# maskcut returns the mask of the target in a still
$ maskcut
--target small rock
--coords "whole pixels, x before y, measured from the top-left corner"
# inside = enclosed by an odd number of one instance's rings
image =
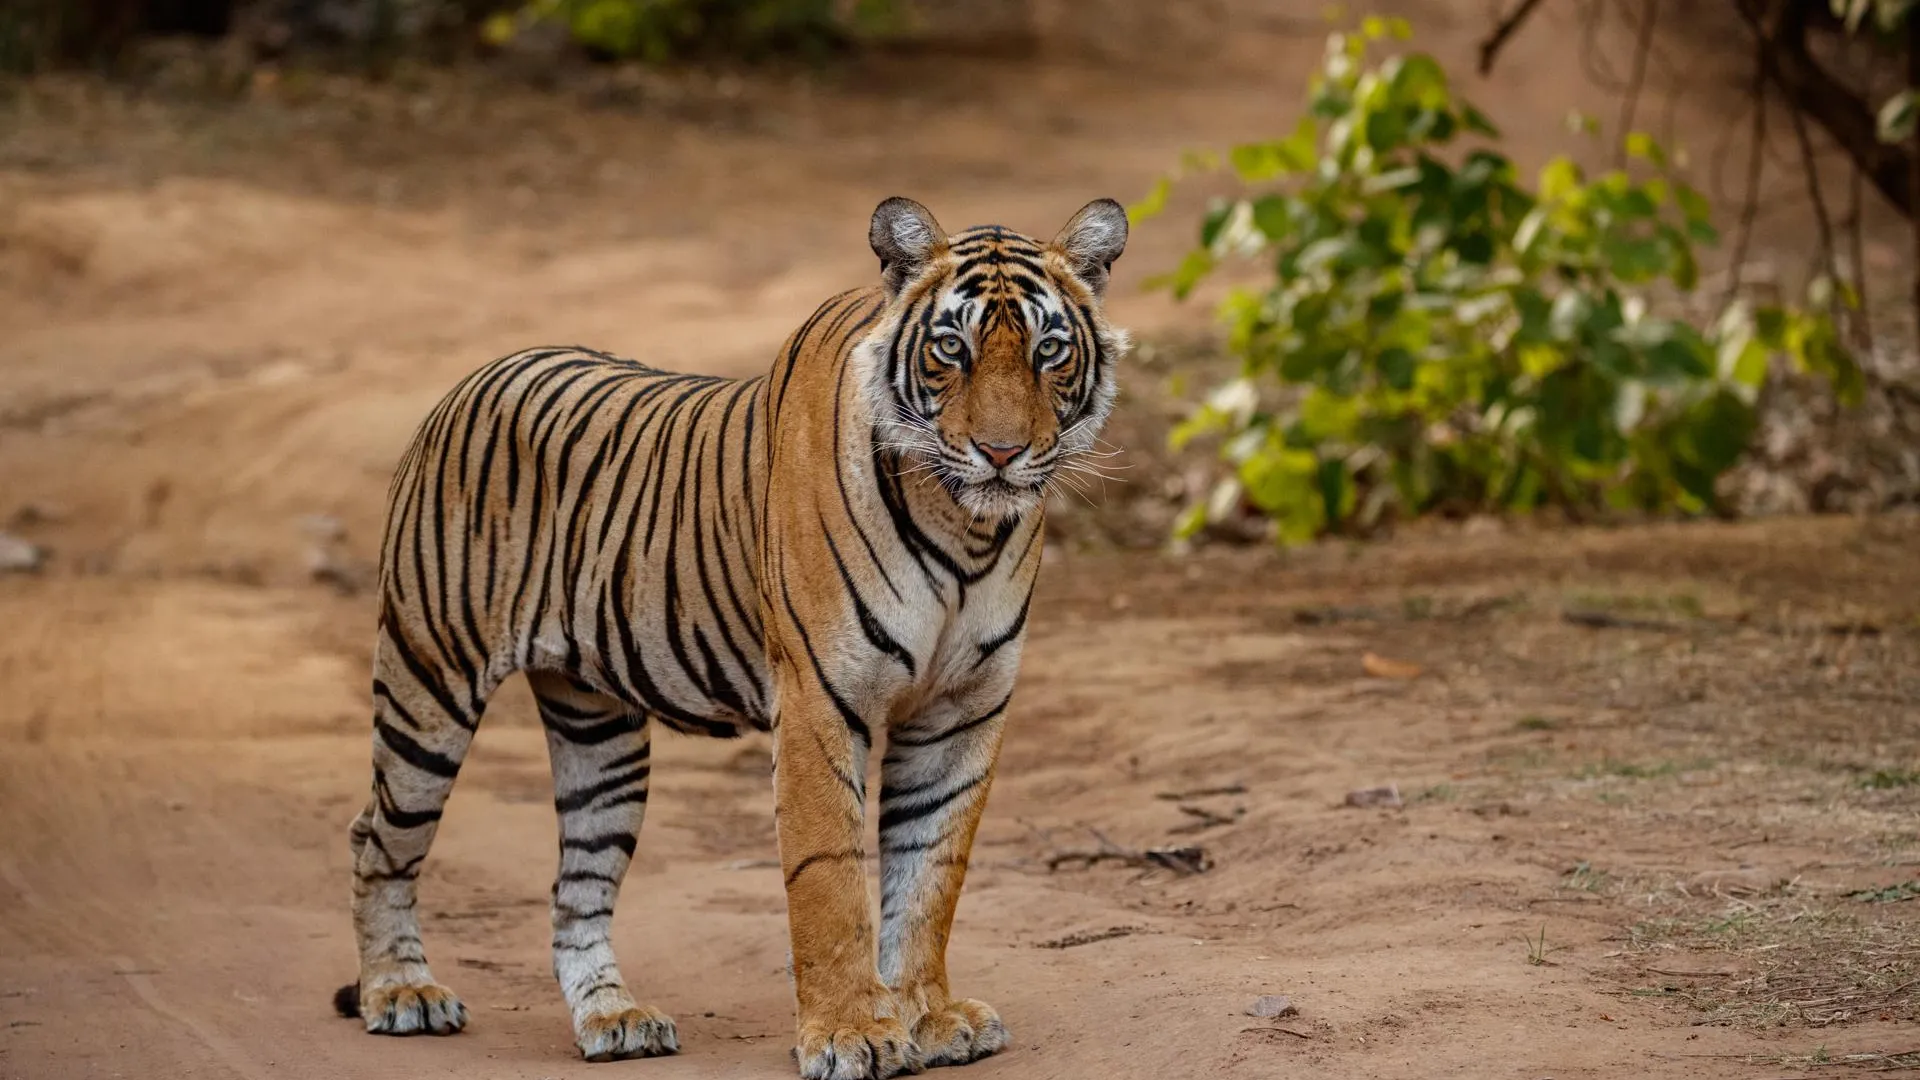
[[[347,558],[329,545],[317,545],[309,549],[306,560],[310,579],[317,583],[331,586],[342,596],[353,596],[372,586],[376,577],[370,567]]]
[[[1383,786],[1357,790],[1349,792],[1345,799],[1345,805],[1351,807],[1379,807],[1398,808],[1404,805],[1396,783]]]
[[[42,548],[16,536],[0,531],[0,572],[36,573],[41,569],[45,560],[45,553]]]
[[[1265,995],[1256,999],[1246,1010],[1247,1015],[1262,1018],[1281,1018],[1297,1014],[1297,1009],[1288,997],[1283,995]]]
[[[309,514],[301,517],[298,523],[302,532],[314,539],[323,543],[343,540],[347,534],[344,525],[337,517],[326,514]]]

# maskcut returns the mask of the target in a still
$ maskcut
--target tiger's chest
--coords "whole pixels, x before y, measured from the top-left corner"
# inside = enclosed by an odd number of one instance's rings
[[[850,652],[856,667],[865,669],[865,678],[856,678],[873,710],[894,731],[947,724],[956,716],[972,714],[1010,695],[1017,672],[1038,564],[1038,522],[1033,523],[1034,536],[1014,535],[996,560],[982,557],[969,574],[919,574],[899,597],[884,589],[854,619],[861,640]]]

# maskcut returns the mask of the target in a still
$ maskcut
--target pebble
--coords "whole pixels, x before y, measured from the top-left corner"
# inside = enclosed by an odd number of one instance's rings
[[[1246,1009],[1247,1015],[1262,1018],[1280,1018],[1296,1014],[1298,1010],[1286,995],[1266,995],[1258,998]]]
[[[12,534],[0,532],[0,572],[36,573],[43,567],[46,554],[42,548]]]
[[[1396,785],[1389,784],[1384,786],[1350,791],[1345,798],[1345,805],[1351,807],[1381,807],[1398,808],[1404,804]]]

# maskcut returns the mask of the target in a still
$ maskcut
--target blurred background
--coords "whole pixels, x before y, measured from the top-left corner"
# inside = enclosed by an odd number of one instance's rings
[[[517,688],[492,710],[425,880],[429,951],[481,1020],[455,1042],[370,1041],[324,1016],[325,995],[352,972],[343,830],[364,796],[372,580],[388,477],[415,424],[454,381],[485,360],[534,343],[583,343],[672,368],[753,375],[822,298],[875,278],[865,223],[880,198],[914,196],[952,229],[992,221],[1047,238],[1091,197],[1119,197],[1135,220],[1107,307],[1135,335],[1104,484],[1057,496],[1021,697],[955,943],[955,979],[1008,1014],[1017,1048],[981,1075],[1518,1075],[1752,1076],[1754,1068],[1912,1068],[1920,881],[1920,364],[1917,360],[1920,22],[1905,0],[1391,0],[1354,4],[1195,0],[0,0],[0,896],[0,1075],[362,1075],[373,1069],[540,1076],[577,1072],[543,952],[551,819],[537,724]],[[619,936],[630,974],[680,1021],[685,1052],[659,1075],[785,1075],[788,1007],[762,739],[736,744],[668,743]],[[1273,994],[1293,1011],[1248,1015]]]

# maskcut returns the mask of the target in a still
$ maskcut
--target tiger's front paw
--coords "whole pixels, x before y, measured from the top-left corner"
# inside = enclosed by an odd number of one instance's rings
[[[591,1014],[580,1019],[576,1025],[576,1043],[587,1061],[596,1063],[677,1053],[679,1048],[674,1020],[655,1010],[642,1005],[611,1012]]]
[[[926,1067],[966,1064],[1004,1049],[1010,1043],[1010,1034],[997,1013],[991,1006],[977,1000],[957,999],[927,1013],[914,1028],[914,1041],[922,1051]]]
[[[367,986],[359,995],[359,1013],[369,1033],[395,1035],[433,1034],[448,1035],[460,1031],[467,1022],[467,1010],[450,989],[433,982],[412,982]]]
[[[801,1025],[796,1053],[800,1074],[806,1080],[883,1080],[906,1073],[920,1073],[923,1068],[922,1056],[906,1028],[899,1020],[889,1017],[855,1018],[839,1022],[810,1021]]]

